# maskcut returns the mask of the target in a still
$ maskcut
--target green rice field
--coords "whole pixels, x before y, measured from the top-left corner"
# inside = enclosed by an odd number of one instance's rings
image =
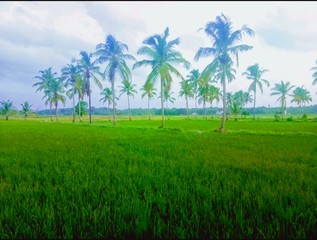
[[[272,119],[243,119],[226,121],[226,133],[214,132],[220,125],[220,119],[186,119],[182,117],[167,117],[163,129],[159,129],[160,119],[157,115],[151,122],[145,117],[134,117],[132,121],[120,118],[116,127],[104,117],[93,118],[92,125],[87,121],[71,123],[70,117],[60,117],[60,122],[50,122],[49,118],[0,120],[0,238],[82,238],[87,239],[104,238],[137,239],[170,238],[186,239],[191,238],[229,238],[250,239],[293,238],[317,239],[317,122],[312,119],[305,121],[276,122]]]

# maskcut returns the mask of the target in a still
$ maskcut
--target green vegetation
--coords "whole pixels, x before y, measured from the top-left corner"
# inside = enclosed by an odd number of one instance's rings
[[[96,119],[93,124],[88,124],[88,116],[84,119],[85,123],[71,123],[72,116],[67,119],[60,118],[60,122],[18,121],[19,120],[0,121],[0,220],[0,238],[136,238],[317,238],[317,232],[317,122],[311,121],[276,122],[247,119],[225,122],[228,130],[224,135],[212,131],[218,128],[221,119],[213,120],[175,118],[165,121],[165,129],[158,129],[161,119],[127,121],[119,119],[116,128],[103,117],[103,121]]]

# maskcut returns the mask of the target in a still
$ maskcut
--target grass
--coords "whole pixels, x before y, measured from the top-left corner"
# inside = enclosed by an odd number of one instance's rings
[[[219,125],[219,120],[185,119],[171,117],[166,123],[166,129],[159,129],[160,120],[136,120],[130,121],[119,119],[117,128],[102,118],[94,120],[93,124],[83,123],[72,123],[62,117],[60,122],[43,122],[32,120],[0,121],[0,238],[154,238],[317,238],[317,122],[309,121],[305,122],[241,121],[227,121],[228,133],[222,134],[213,132]]]

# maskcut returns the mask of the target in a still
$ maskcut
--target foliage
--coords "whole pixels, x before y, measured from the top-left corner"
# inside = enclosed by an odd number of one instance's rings
[[[232,55],[236,58],[237,67],[239,65],[239,61],[238,54],[241,52],[250,50],[253,47],[248,45],[242,44],[238,44],[242,39],[243,35],[246,34],[251,36],[254,34],[253,30],[245,25],[240,29],[233,31],[232,24],[229,18],[222,14],[222,15],[216,17],[216,20],[213,22],[208,22],[205,27],[204,30],[207,36],[211,37],[213,43],[212,47],[206,48],[201,47],[198,51],[195,56],[195,60],[198,60],[202,57],[206,57],[213,56],[214,58],[212,62],[206,66],[201,75],[203,78],[208,77],[216,73],[215,80],[219,80],[223,87],[223,113],[221,125],[218,131],[224,131],[224,127],[226,116],[226,81],[231,82],[235,77],[235,70],[232,66],[233,64]]]
[[[171,86],[172,80],[172,74],[183,80],[183,76],[179,72],[173,65],[178,64],[182,64],[187,70],[190,66],[190,63],[183,58],[182,54],[173,48],[180,43],[180,39],[177,38],[169,42],[166,40],[169,35],[169,28],[167,27],[162,35],[155,34],[147,38],[142,43],[146,46],[142,46],[138,51],[137,54],[141,55],[145,55],[150,58],[136,62],[133,66],[133,70],[142,66],[151,66],[152,70],[148,76],[146,80],[147,84],[155,84],[160,77],[160,85],[161,87],[160,92],[161,102],[162,118],[162,122],[160,127],[164,127],[164,91],[169,92]]]
[[[76,104],[75,109],[76,114],[79,115],[79,112],[80,114],[80,116],[86,115],[88,113],[87,110],[88,105],[87,102],[83,101],[80,101],[80,102]],[[79,111],[80,109],[80,112]]]
[[[0,104],[1,104],[0,113],[3,115],[5,115],[7,121],[9,119],[9,115],[11,114],[13,110],[13,106],[12,101],[8,100],[6,101],[1,101]]]

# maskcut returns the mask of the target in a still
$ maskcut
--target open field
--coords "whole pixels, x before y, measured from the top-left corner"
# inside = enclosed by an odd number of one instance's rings
[[[277,238],[317,238],[317,122],[312,119],[307,121],[275,122],[271,118],[254,121],[250,119],[226,122],[227,132],[223,134],[214,132],[220,125],[219,119],[184,119],[184,117],[171,117],[165,121],[165,129],[159,129],[160,116],[156,116],[154,120],[148,121],[146,117],[133,117],[133,122],[120,118],[115,128],[106,116],[94,117],[92,125],[86,120],[82,123],[70,123],[70,117],[60,117],[60,122],[50,122],[49,117],[29,120],[0,120],[0,238],[97,238],[103,237],[132,238]]]

